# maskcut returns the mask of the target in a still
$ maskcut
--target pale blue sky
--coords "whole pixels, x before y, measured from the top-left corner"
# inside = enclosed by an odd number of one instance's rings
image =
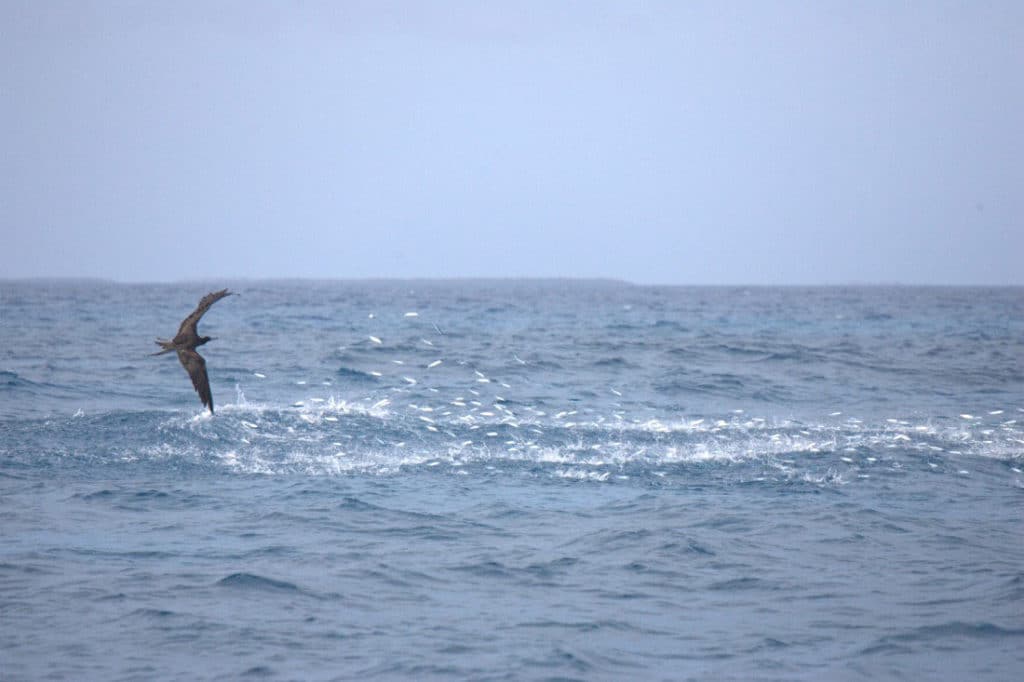
[[[133,281],[247,277],[615,277],[643,283],[792,284],[871,282],[1024,284],[1024,3],[1020,2],[241,2],[60,2],[1,0],[0,5],[0,173],[0,277],[91,276]]]

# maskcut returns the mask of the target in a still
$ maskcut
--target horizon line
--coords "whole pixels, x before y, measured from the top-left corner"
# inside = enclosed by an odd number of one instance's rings
[[[0,276],[0,283],[42,283],[47,282],[70,283],[97,283],[119,285],[177,285],[219,282],[295,282],[378,283],[396,282],[437,283],[478,283],[482,282],[501,283],[559,282],[570,283],[596,283],[631,287],[754,288],[829,288],[852,287],[938,288],[1015,288],[1024,287],[1024,283],[946,283],[891,281],[847,281],[806,283],[793,282],[787,283],[713,282],[693,283],[636,282],[624,278],[593,276],[456,276],[430,277],[417,276],[401,277],[323,277],[301,276],[251,277],[236,276],[141,280],[94,276],[54,275],[38,275],[21,277]]]

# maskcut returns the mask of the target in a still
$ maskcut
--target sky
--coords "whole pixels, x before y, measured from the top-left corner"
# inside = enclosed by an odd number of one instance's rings
[[[228,1],[167,3],[72,0],[0,0],[0,277],[97,277],[125,281],[173,281],[227,278],[605,277],[652,284],[1024,284],[1024,3],[975,1],[609,2]]]

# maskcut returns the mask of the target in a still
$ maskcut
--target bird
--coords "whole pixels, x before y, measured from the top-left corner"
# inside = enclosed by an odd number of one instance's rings
[[[203,405],[209,409],[211,416],[214,412],[214,405],[207,372],[205,359],[194,349],[214,339],[207,336],[199,336],[197,332],[197,324],[201,318],[214,303],[230,295],[238,295],[226,289],[205,294],[199,302],[195,310],[182,321],[175,337],[171,340],[156,339],[156,343],[163,349],[150,355],[157,356],[176,350],[179,360],[191,379],[193,385]]]

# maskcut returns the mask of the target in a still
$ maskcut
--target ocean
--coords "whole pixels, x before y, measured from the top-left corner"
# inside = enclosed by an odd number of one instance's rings
[[[780,288],[639,286],[610,281],[254,281],[151,284],[43,280],[0,281],[0,680],[92,680],[1017,680],[1024,669],[1024,288],[875,287]],[[226,286],[240,294],[216,303],[200,322],[216,412],[206,412],[174,355],[150,357],[206,292]]]

